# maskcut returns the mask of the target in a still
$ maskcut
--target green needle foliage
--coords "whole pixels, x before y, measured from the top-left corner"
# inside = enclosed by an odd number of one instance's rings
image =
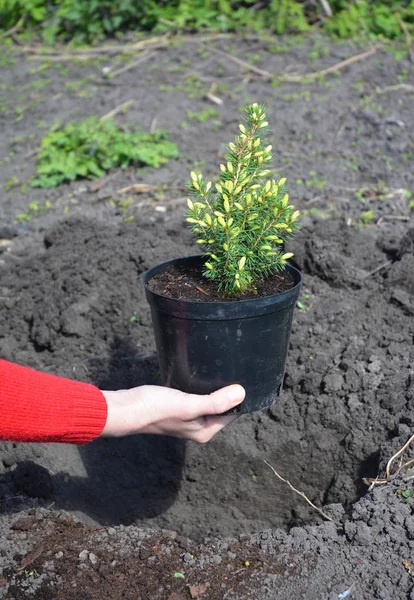
[[[38,176],[31,181],[32,187],[54,187],[63,182],[81,178],[94,179],[102,176],[112,168],[125,168],[131,165],[158,167],[170,158],[176,158],[178,154],[176,145],[168,140],[166,131],[159,130],[149,133],[144,133],[134,130],[122,129],[110,120],[101,120],[97,117],[91,117],[81,122],[72,122],[62,128],[56,126],[43,138],[36,166]]]
[[[283,244],[296,230],[299,213],[289,201],[285,186],[286,179],[275,180],[265,179],[270,172],[265,166],[272,161],[272,147],[266,143],[267,123],[265,106],[256,103],[244,108],[243,123],[239,125],[240,133],[230,145],[225,164],[220,165],[221,172],[219,182],[215,185],[216,192],[212,192],[212,183],[192,171],[189,185],[193,198],[188,200],[187,222],[198,238],[197,242],[204,247],[208,260],[205,264],[204,276],[216,282],[219,289],[230,297],[255,288],[257,282],[285,268],[286,262],[293,254],[283,252]]]

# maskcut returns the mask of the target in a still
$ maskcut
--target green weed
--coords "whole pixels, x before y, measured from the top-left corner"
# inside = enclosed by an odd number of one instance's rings
[[[403,2],[400,0],[394,0],[375,2],[371,2],[368,0],[357,0],[354,2],[344,2],[340,0],[336,0],[333,4],[335,11],[335,18],[326,20],[325,27],[326,30],[342,38],[349,37],[353,37],[361,34],[382,36],[383,38],[393,39],[400,36],[403,32],[401,26],[401,21],[406,22],[407,26],[411,26],[414,21],[414,3],[412,0],[408,2]]]
[[[303,313],[305,313],[309,311],[312,307],[312,303],[310,300],[310,295],[308,294],[303,294],[303,298],[304,302],[300,300],[297,301],[297,306],[299,311]]]
[[[31,221],[34,217],[38,217],[40,214],[45,212],[53,208],[52,203],[47,199],[41,207],[37,201],[33,201],[29,203],[28,208],[25,212],[20,214],[16,215],[15,220],[18,224],[23,224],[23,223]]]
[[[320,190],[324,188],[326,185],[326,180],[323,179],[318,176],[317,172],[312,170],[313,171],[309,171],[309,178],[305,183],[306,187],[315,187]]]
[[[31,185],[35,187],[55,187],[65,181],[72,181],[79,178],[94,179],[102,176],[113,167],[126,168],[131,165],[141,167],[145,165],[157,168],[170,158],[176,158],[178,154],[176,145],[168,140],[167,132],[159,130],[149,133],[142,133],[137,130],[121,129],[111,121],[101,121],[96,117],[91,117],[81,122],[71,122],[63,128],[57,125],[43,138],[37,160],[36,169],[38,176],[31,181]]]
[[[187,117],[192,120],[199,121],[197,122],[203,123],[207,122],[210,118],[213,118],[219,116],[219,114],[217,110],[213,108],[205,108],[205,109],[198,113],[194,112],[190,110],[187,110]]]
[[[23,573],[25,578],[27,578],[33,576],[37,576],[38,574],[38,572],[34,569],[30,570],[24,570],[24,572]]]
[[[366,211],[361,213],[360,218],[360,223],[363,225],[367,225],[371,223],[375,218],[375,211],[372,209]]]
[[[95,43],[107,37],[113,37],[124,31],[145,31],[162,32],[174,30],[195,31],[206,29],[214,31],[240,31],[247,30],[280,34],[305,32],[317,26],[340,38],[359,36],[381,36],[390,40],[405,36],[400,22],[409,30],[414,26],[414,0],[329,0],[333,18],[326,18],[320,2],[307,3],[300,0],[268,0],[264,3],[253,0],[154,0],[126,0],[116,3],[112,0],[55,0],[51,2],[44,0],[0,0],[0,17],[1,29],[7,30],[20,22],[22,27],[41,36],[45,43],[52,43],[58,40],[71,40],[78,44]],[[325,49],[318,47],[311,51],[312,60],[324,56]],[[284,45],[273,46],[273,51],[284,51]],[[0,60],[12,60],[3,55]]]
[[[6,179],[5,187],[4,188],[6,192],[8,192],[13,188],[19,185],[20,185],[20,181],[18,177],[16,176],[11,176]]]
[[[405,504],[409,502],[413,495],[413,491],[411,489],[407,488],[406,489],[402,488],[398,488],[395,492],[395,495],[399,498],[401,503]]]

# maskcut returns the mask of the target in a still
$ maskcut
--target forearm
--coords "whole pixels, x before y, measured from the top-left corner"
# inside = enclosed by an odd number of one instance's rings
[[[126,390],[102,392],[95,386],[43,373],[0,360],[0,439],[27,442],[62,442],[78,444],[86,443],[100,436],[115,437],[144,433],[169,435],[201,442],[209,441],[216,433],[235,419],[234,415],[219,416],[240,404],[244,397],[244,389],[238,385],[232,385],[205,396],[199,396],[164,387],[146,385]]]
[[[62,442],[78,444],[89,442],[101,434],[107,420],[107,404],[101,391],[95,386],[43,373],[0,360],[0,439],[29,442]]]

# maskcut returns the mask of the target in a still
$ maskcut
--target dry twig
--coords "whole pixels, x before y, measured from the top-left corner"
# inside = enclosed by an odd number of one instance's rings
[[[375,54],[379,48],[378,46],[374,47],[369,50],[354,56],[348,58],[328,68],[303,75],[293,75],[285,73],[286,74],[278,75],[274,74],[250,64],[222,50],[201,44],[200,45],[208,50],[226,57],[237,64],[267,79],[277,79],[278,81],[285,82],[299,83],[308,79],[315,79],[340,70],[349,65],[367,58]]]
[[[407,222],[411,220],[409,216],[399,215],[382,215],[377,222],[377,225],[380,225],[382,222],[387,221],[403,221]],[[386,196],[389,197],[391,196]]]
[[[114,78],[121,74],[130,70],[136,67],[150,58],[156,55],[154,54],[157,54],[153,51],[154,52],[145,52],[141,55],[139,59],[131,63],[130,63],[119,69],[108,73],[108,77]]]
[[[414,436],[413,434],[400,450],[393,455],[389,460],[386,467],[386,475],[387,479],[390,477],[391,473],[391,466],[394,461],[407,449],[414,440]],[[400,467],[397,471],[397,473],[400,472],[403,467]]]
[[[219,97],[215,95],[217,84],[213,82],[210,88],[210,89],[206,95],[206,98],[210,100],[212,102],[218,105],[223,105],[223,100]]]
[[[3,39],[13,35],[18,32],[21,26],[23,25],[24,21],[24,16],[22,16],[20,20],[12,27],[8,30],[0,34],[0,39]]]
[[[296,489],[289,481],[284,478],[276,471],[272,465],[270,465],[265,459],[265,463],[281,481],[287,484],[290,489],[300,496],[313,508],[324,518],[334,523],[334,520],[328,515],[320,508],[313,504],[306,495],[302,492]]]
[[[250,64],[245,61],[226,52],[222,50],[208,46],[200,42],[200,46],[201,46],[207,50],[226,57],[233,62],[244,68],[253,72],[268,79],[271,79],[275,77],[275,75],[269,72]]]
[[[384,485],[388,483],[387,479],[380,479],[377,477],[375,478],[362,478],[363,483],[369,487],[368,491],[370,492],[377,485]]]
[[[146,40],[142,40],[129,44],[116,44],[93,47],[80,50],[74,49],[68,50],[64,48],[49,49],[42,46],[23,46],[22,50],[27,53],[53,60],[52,56],[59,58],[54,60],[69,60],[82,58],[83,60],[86,56],[90,59],[102,55],[131,54],[149,49],[153,50],[165,47],[169,42],[171,36],[167,35],[150,38]]]
[[[332,10],[329,4],[328,0],[319,0],[323,10],[324,11],[326,16],[330,18],[333,16]]]
[[[389,479],[391,476],[391,467],[393,463],[397,458],[403,454],[405,450],[409,447],[414,440],[414,434],[409,439],[389,460],[386,467],[386,474],[385,478],[364,478],[362,479],[365,484],[370,486],[368,491],[370,491],[377,485],[383,485],[387,484]],[[414,459],[411,459],[398,467],[396,471],[392,475],[397,475],[402,471],[411,467],[414,463]]]
[[[414,93],[414,86],[409,84],[401,83],[403,84],[395,84],[397,85],[388,86],[382,89],[379,89],[376,93],[380,95],[383,94],[395,91],[404,91],[410,93]]]
[[[413,466],[414,462],[414,459],[411,459],[402,465],[398,470],[398,472],[408,469],[410,466],[410,469],[412,464]]]
[[[406,41],[409,56],[412,63],[414,62],[414,54],[412,48],[412,43],[410,34],[406,25],[401,17],[401,15],[397,12],[395,15],[397,19],[402,31],[403,31]]]
[[[392,264],[392,261],[388,261],[384,263],[383,263],[377,267],[373,270],[363,277],[363,279],[367,279],[368,278]]]
[[[36,60],[51,62],[55,62],[78,61],[80,62],[85,61],[90,61],[92,57],[87,54],[77,54],[76,56],[69,54],[52,55],[48,55],[41,53],[36,53],[31,56],[31,59]]]
[[[301,79],[308,78],[308,77],[315,78],[321,77],[333,72],[338,71],[349,65],[360,61],[370,57],[376,53],[379,47],[374,47],[369,50],[359,54],[355,55],[344,60],[334,65],[323,70],[314,72],[308,75],[302,76]]]
[[[100,121],[103,121],[111,119],[118,114],[128,109],[131,104],[135,101],[131,99],[127,101],[118,106],[100,118]]]
[[[115,194],[122,194],[126,193],[133,192],[137,194],[151,192],[155,191],[158,189],[156,186],[148,184],[140,183],[136,183],[117,190],[116,190]]]

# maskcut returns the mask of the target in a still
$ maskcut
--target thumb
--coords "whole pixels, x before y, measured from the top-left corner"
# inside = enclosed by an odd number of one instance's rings
[[[240,384],[234,384],[220,389],[206,396],[195,396],[196,401],[193,403],[194,415],[195,418],[202,416],[213,415],[220,415],[240,404],[245,399],[245,390]]]

